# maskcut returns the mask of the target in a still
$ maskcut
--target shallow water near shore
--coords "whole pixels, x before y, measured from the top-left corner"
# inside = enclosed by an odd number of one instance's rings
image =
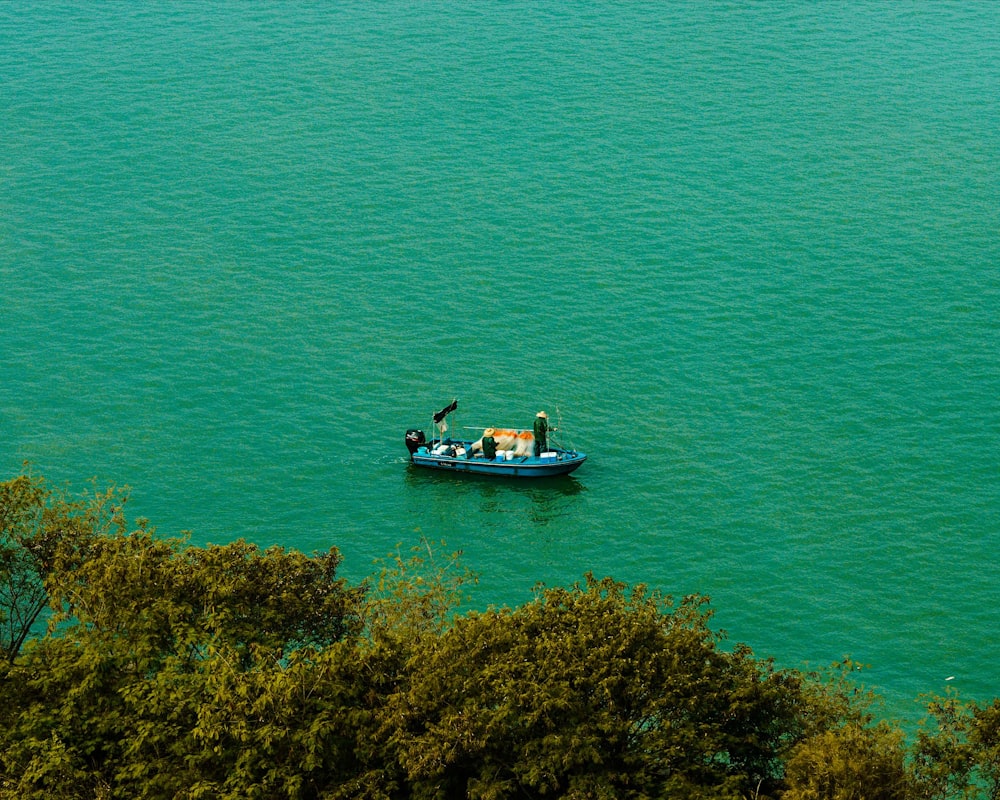
[[[155,8],[9,5],[0,9],[0,324],[0,471],[12,477],[26,460],[54,483],[131,485],[131,510],[170,536],[189,529],[196,543],[247,539],[306,550],[341,548],[344,574],[358,581],[398,545],[460,551],[480,577],[472,604],[518,604],[535,585],[579,581],[588,570],[675,594],[710,594],[718,627],[784,666],[824,665],[848,655],[864,663],[895,717],[915,718],[918,694],[954,688],[976,699],[1000,695],[1000,270],[1000,9],[990,5],[868,6],[511,4],[474,9],[407,3],[277,6],[222,2],[209,9],[170,3]],[[534,483],[459,478],[410,467],[402,437],[456,397],[452,426],[527,426],[544,407],[564,440],[591,456],[573,476]]]

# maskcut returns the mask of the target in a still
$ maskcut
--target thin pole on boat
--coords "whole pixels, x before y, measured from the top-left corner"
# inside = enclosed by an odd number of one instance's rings
[[[489,425],[467,426],[462,426],[462,429],[469,430],[475,430],[482,431],[489,427],[492,427],[498,430],[513,430],[519,432],[524,432],[532,429],[524,428],[520,428],[513,426],[498,425],[494,423]]]

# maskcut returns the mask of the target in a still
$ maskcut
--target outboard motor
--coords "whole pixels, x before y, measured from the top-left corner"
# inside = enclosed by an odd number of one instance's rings
[[[426,441],[424,432],[421,430],[412,429],[407,430],[405,439],[408,450],[411,456],[415,453],[420,446],[424,445]]]

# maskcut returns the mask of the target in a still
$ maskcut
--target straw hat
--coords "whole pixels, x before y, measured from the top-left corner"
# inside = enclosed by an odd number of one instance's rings
[[[492,436],[495,434],[495,429],[491,427],[490,428],[486,428],[483,433],[483,437]]]
[[[546,418],[547,420],[548,416],[545,411],[539,411],[536,415],[536,417]]]

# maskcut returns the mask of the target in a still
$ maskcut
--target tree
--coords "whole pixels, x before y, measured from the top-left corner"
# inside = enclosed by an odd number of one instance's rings
[[[47,580],[58,562],[63,570],[72,569],[80,560],[80,553],[90,539],[123,524],[122,510],[127,499],[127,491],[111,487],[102,493],[85,494],[74,500],[50,488],[42,478],[23,475],[0,484],[0,638],[0,646],[8,662],[14,662],[49,602]]]
[[[412,548],[410,556],[405,559],[399,548],[391,557],[381,560],[382,567],[368,595],[365,605],[365,623],[368,636],[373,640],[389,638],[406,647],[413,647],[425,636],[436,637],[446,630],[466,597],[463,587],[469,583],[475,584],[479,578],[461,564],[462,551],[443,555],[435,554],[433,544],[421,536],[421,544]]]
[[[982,706],[975,702],[963,702],[954,692],[942,697],[933,697],[928,700],[928,716],[923,722],[914,747],[913,769],[916,786],[916,796],[930,800],[950,800],[954,798],[998,800],[1000,796],[1000,699],[994,699],[990,704]]]
[[[875,709],[880,700],[871,690],[858,683],[856,677],[862,666],[846,658],[831,667],[804,675],[797,713],[802,722],[803,737],[786,756],[783,800],[903,800],[910,796],[911,786],[905,761],[906,753],[903,734],[898,726],[876,720]]]
[[[949,800],[953,798],[975,798],[975,787],[971,781],[974,764],[973,754],[966,737],[969,719],[967,707],[952,693],[945,697],[930,698],[927,703],[928,715],[921,723],[914,749],[912,769],[918,796],[927,800]]]
[[[14,488],[31,502],[9,502],[7,508],[35,510],[35,516],[7,514],[8,529],[28,532],[18,540],[33,557],[34,578],[43,582],[54,615],[50,633],[29,641],[16,660],[8,661],[0,676],[0,786],[8,797],[90,796],[168,798],[216,780],[217,753],[206,747],[199,725],[211,703],[238,708],[247,695],[226,698],[217,677],[232,672],[240,676],[230,683],[245,693],[260,685],[267,663],[280,690],[284,671],[308,662],[306,655],[360,634],[363,588],[351,588],[335,574],[341,558],[336,550],[310,556],[276,547],[263,551],[241,540],[225,546],[191,547],[183,540],[161,540],[142,522],[129,533],[119,507],[100,504],[114,493],[72,505],[54,504],[50,515],[47,495],[22,482]]]
[[[974,703],[970,705],[972,717],[968,738],[973,751],[980,779],[984,787],[986,797],[990,800],[1000,800],[1000,699],[994,699],[989,705],[983,706]]]
[[[868,727],[852,721],[840,727],[817,732],[798,745],[789,756],[786,769],[786,787],[781,800],[906,800],[910,795],[910,786],[904,760],[903,734],[900,730],[884,722]]]
[[[28,475],[0,485],[0,597],[6,658],[0,659],[0,798],[273,798],[287,800],[420,800],[424,798],[627,798],[833,800],[1000,800],[1000,699],[986,705],[936,697],[910,754],[897,725],[876,719],[874,693],[857,686],[850,660],[818,674],[779,669],[743,645],[724,647],[722,634],[713,631],[705,597],[680,600],[592,575],[568,588],[540,588],[524,606],[457,614],[468,574],[456,553],[442,558],[424,541],[409,559],[397,552],[372,584],[352,587],[338,577],[339,551],[305,554],[246,543],[194,547],[185,539],[162,539],[142,520],[130,531],[122,513],[127,494],[114,489],[73,499]],[[51,611],[47,630],[40,625],[46,601]]]
[[[701,598],[687,598],[676,608],[662,595],[587,576],[586,585],[542,591],[522,608],[493,610],[460,618],[436,640],[428,640],[410,659],[407,684],[386,706],[388,741],[415,797],[619,797],[734,798],[776,778],[777,760],[788,736],[794,736],[795,677],[752,660],[746,648],[730,654],[719,650]]]
[[[163,540],[142,525],[137,531],[93,538],[89,543],[81,564],[71,569],[54,571],[49,581],[54,604],[61,609],[60,621],[84,626],[92,633],[127,641],[136,660],[147,668],[146,660],[174,656],[190,661],[202,657],[206,647],[228,645],[246,659],[252,647],[264,648],[279,658],[302,646],[319,647],[359,632],[362,624],[360,612],[363,589],[351,589],[335,575],[342,558],[336,548],[310,556],[275,546],[262,552],[257,546],[241,539],[226,545],[191,547],[183,540]]]

